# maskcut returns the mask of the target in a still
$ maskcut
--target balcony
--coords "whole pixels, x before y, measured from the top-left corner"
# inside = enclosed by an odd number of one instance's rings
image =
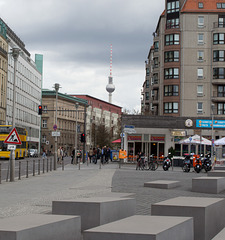
[[[225,23],[214,22],[213,24],[213,28],[225,28]]]
[[[159,103],[159,98],[157,93],[152,96],[152,101],[153,105],[158,105]]]
[[[212,101],[215,102],[225,102],[225,92],[221,92],[215,91],[213,92]]]

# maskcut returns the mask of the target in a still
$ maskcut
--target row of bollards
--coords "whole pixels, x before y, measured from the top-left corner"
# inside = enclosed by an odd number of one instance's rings
[[[21,180],[21,176],[26,176],[24,177],[28,178],[30,173],[31,174],[34,176],[37,174],[40,175],[41,173],[41,166],[42,168],[42,173],[48,172],[53,170],[53,158],[44,158],[31,161],[33,160],[27,161],[29,160],[23,161],[18,161],[18,180]],[[2,181],[2,165],[0,162],[0,185]],[[62,162],[62,170],[64,170],[64,162]],[[8,175],[7,173],[6,180],[7,182],[8,180]],[[26,164],[25,167],[22,168],[22,164],[24,167],[24,163]],[[30,167],[31,165],[32,163],[32,167]]]

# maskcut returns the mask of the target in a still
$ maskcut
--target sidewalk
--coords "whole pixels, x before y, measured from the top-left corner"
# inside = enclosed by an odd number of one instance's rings
[[[51,205],[53,200],[66,199],[72,199],[97,195],[108,192],[111,192],[111,188],[112,178],[118,166],[117,164],[108,164],[99,169],[99,165],[91,164],[87,165],[82,163],[80,171],[77,165],[67,164],[63,172],[61,168],[56,171],[49,172],[41,175],[31,176],[28,179],[24,177],[20,180],[16,180],[15,182],[3,182],[0,186],[0,218],[18,215],[24,215],[32,213],[42,213],[51,211]]]

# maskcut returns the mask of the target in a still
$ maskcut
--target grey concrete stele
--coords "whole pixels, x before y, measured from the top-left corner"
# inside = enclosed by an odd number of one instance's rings
[[[210,193],[217,194],[225,190],[225,177],[199,177],[197,178],[193,178],[192,181],[192,190],[193,192]]]
[[[60,240],[69,240],[73,239],[80,240],[81,238],[81,221],[80,216],[67,216],[59,215],[37,214],[32,214],[30,215],[17,216],[1,219],[0,220],[0,240]]]
[[[166,240],[164,239],[173,240],[194,240],[193,227],[193,218],[185,217],[163,217],[159,216],[139,215],[135,215],[130,217],[110,223],[94,228],[84,231],[83,236],[83,240],[129,240],[156,240]]]
[[[199,240],[210,240],[217,234],[225,227],[225,198],[218,198],[184,197],[178,197],[157,203],[153,204],[152,203],[151,212],[152,215],[165,216],[177,216],[194,217],[194,239]]]
[[[207,172],[207,175],[210,177],[225,177],[225,170],[213,170],[215,171],[211,171]]]
[[[72,200],[61,200],[52,202],[52,214],[75,215],[81,215],[81,231],[88,229],[104,224],[124,218],[134,215],[136,211],[136,200],[132,198],[127,198],[105,197],[95,197],[91,198],[84,198]]]
[[[169,189],[174,188],[180,185],[178,184],[181,182],[177,181],[161,180],[155,180],[157,181],[146,182],[144,183],[144,187],[158,188],[163,189]]]
[[[217,234],[212,240],[224,240],[225,238],[225,228]]]

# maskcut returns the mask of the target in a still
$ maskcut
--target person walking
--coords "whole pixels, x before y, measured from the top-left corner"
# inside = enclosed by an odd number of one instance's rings
[[[75,149],[72,150],[71,159],[71,164],[74,164],[75,154]]]
[[[57,163],[59,164],[60,163],[61,155],[61,148],[59,147],[57,151]]]

